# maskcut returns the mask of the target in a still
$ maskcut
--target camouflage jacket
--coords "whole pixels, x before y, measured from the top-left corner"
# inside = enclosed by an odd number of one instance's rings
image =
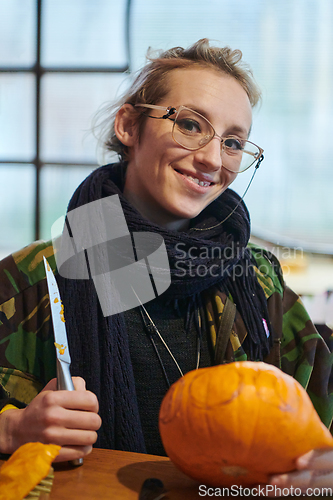
[[[57,271],[51,242],[38,241],[7,257],[0,262],[0,409],[10,401],[20,407],[29,403],[52,377],[56,376],[55,349],[50,317],[49,300],[43,262],[43,255],[47,258],[53,270]],[[256,270],[257,278],[264,291],[267,300],[270,319],[275,335],[273,348],[265,361],[274,364],[299,381],[306,390],[323,422],[330,428],[333,414],[333,394],[331,378],[332,357],[329,348],[330,338],[325,342],[312,323],[299,297],[284,284],[278,262],[269,254],[258,247],[251,245],[251,250],[257,264]],[[246,353],[241,347],[246,335],[246,330],[240,315],[236,312],[223,355],[223,362],[248,359]],[[205,313],[208,320],[213,345],[221,327],[226,298],[223,294],[217,292],[207,295]]]

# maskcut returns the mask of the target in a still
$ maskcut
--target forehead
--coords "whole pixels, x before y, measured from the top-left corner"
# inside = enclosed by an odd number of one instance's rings
[[[168,74],[168,84],[169,90],[167,94],[163,99],[163,103],[169,106],[175,106],[184,105],[190,107],[195,107],[196,110],[204,112],[210,120],[215,121],[223,117],[229,120],[234,119],[238,125],[242,125],[250,129],[252,120],[252,108],[249,99],[245,90],[235,78],[220,71],[204,67],[198,68],[175,69]]]

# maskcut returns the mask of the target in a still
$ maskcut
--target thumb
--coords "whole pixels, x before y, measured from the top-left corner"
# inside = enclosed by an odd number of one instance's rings
[[[85,380],[81,377],[72,377],[73,382],[75,390],[80,391],[85,391],[86,389],[86,385]]]
[[[75,390],[80,391],[85,391],[86,389],[86,384],[84,379],[80,377],[72,377],[73,382]],[[51,380],[50,380],[42,390],[41,392],[49,390],[50,391],[56,391],[57,389],[57,379],[55,378]]]
[[[55,378],[53,379],[51,379],[42,390],[41,392],[48,391],[46,390],[52,391],[56,391],[57,389],[57,379]]]

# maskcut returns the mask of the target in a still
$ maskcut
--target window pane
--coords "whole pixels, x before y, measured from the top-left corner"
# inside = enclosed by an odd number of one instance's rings
[[[70,75],[66,74],[47,74],[42,80],[42,116],[41,139],[41,152],[43,160],[49,163],[61,161],[84,162],[96,162],[96,141],[91,132],[92,120],[98,109],[102,104],[115,99],[118,90],[122,91],[124,86],[119,86],[126,78],[120,74],[91,74],[87,75],[79,74]]]
[[[204,37],[209,38],[219,46],[228,45],[234,49],[242,49],[245,61],[252,67],[256,79],[263,91],[263,102],[255,115],[251,139],[265,149],[265,158],[245,199],[251,213],[253,233],[265,239],[270,239],[283,245],[288,243],[315,250],[333,253],[333,220],[331,202],[333,175],[330,145],[332,141],[333,119],[333,2],[329,0],[282,0],[271,2],[260,0],[208,0],[204,2],[169,0],[132,0],[131,25],[131,54],[134,70],[142,65],[148,47],[164,50],[176,45],[187,46]],[[233,186],[241,195],[244,191],[249,178],[241,173]]]
[[[46,165],[42,168],[41,175],[41,238],[47,240],[51,238],[51,228],[54,222],[60,217],[65,215],[69,201],[75,190],[79,185],[89,174],[94,169],[87,167],[59,166]]]
[[[42,57],[42,64],[46,66],[109,66],[123,67],[127,64],[125,46],[125,20],[126,0],[119,0],[115,1],[105,0],[44,0],[43,6]]]
[[[35,133],[35,124],[33,115],[35,106],[34,83],[34,77],[29,74],[13,74],[1,73],[0,78],[0,160],[29,161],[34,157]]]
[[[34,206],[35,198],[35,170],[32,165],[0,164],[0,185],[6,188],[1,189],[0,204],[0,213],[2,214],[0,218],[0,259],[14,251],[19,249],[33,241],[34,237]]]
[[[35,61],[36,45],[36,0],[0,0],[0,65],[9,67],[22,66],[26,67],[33,65]]]

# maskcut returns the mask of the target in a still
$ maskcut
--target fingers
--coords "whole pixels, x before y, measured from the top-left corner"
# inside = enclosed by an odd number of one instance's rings
[[[19,410],[12,410],[16,415],[20,414],[20,420],[16,427],[17,431],[15,437],[14,448],[12,451],[26,442],[33,441],[39,441],[46,444],[51,443],[56,444],[62,447],[66,446],[75,447],[90,447],[97,441],[97,431],[101,425],[101,419],[99,415],[93,412],[67,409],[60,406],[50,406],[49,408],[43,409],[36,413],[35,408]]]
[[[285,489],[290,491],[298,489],[305,495],[310,494],[315,488],[331,488],[331,492],[333,489],[333,470],[305,470],[303,471],[298,471],[286,474],[274,476],[271,479],[270,484],[276,488]]]
[[[85,390],[85,381],[79,377],[73,379],[77,391],[56,391],[56,379],[51,380],[40,394],[36,396],[26,408],[22,409],[9,410],[3,414],[0,432],[0,450],[4,453],[11,453],[20,446],[29,441],[34,442],[39,441],[43,443],[54,443],[66,449],[57,460],[74,460],[81,457],[91,451],[92,445],[97,441],[97,431],[101,425],[101,419],[98,413],[99,406],[96,395],[89,391]]]
[[[58,406],[53,406],[44,411],[39,420],[42,427],[47,428],[59,427],[67,429],[73,429],[97,431],[101,425],[101,419],[98,414],[90,411],[72,410]]]
[[[333,489],[333,452],[332,448],[324,448],[326,449],[313,450],[302,456],[297,459],[296,465],[299,470],[290,473],[273,476],[271,477],[270,484],[279,488],[286,488],[290,490],[293,488],[298,488],[303,494],[307,495],[316,488],[330,488],[331,493]]]
[[[55,458],[54,463],[58,462],[56,463],[67,461],[75,460],[80,458],[84,458],[87,455],[93,450],[92,446],[65,446],[61,448],[59,455]]]
[[[72,429],[62,429],[58,427],[50,427],[42,433],[40,437],[40,441],[46,444],[51,443],[58,445],[62,447],[67,446],[73,446],[77,447],[92,446],[96,442],[97,438],[97,432],[93,431]]]
[[[99,406],[97,398],[95,394],[89,391],[78,390],[76,391],[49,391],[43,393],[43,407],[46,408],[56,406],[60,406],[69,409],[75,409],[83,411],[98,412]]]
[[[101,419],[98,413],[98,401],[95,395],[88,391],[61,391],[45,390],[36,396],[32,402],[25,408],[21,410],[9,410],[6,442],[4,446],[12,452],[27,441],[39,441],[43,443],[53,443],[62,446],[92,446],[97,440],[97,431],[101,425]]]
[[[311,471],[307,470],[305,471],[298,471],[285,474],[276,475],[271,477],[270,482],[271,485],[276,486],[282,488],[306,488],[310,486],[311,482]]]
[[[333,469],[333,448],[325,448],[323,449],[311,450],[311,451],[303,455],[297,459],[296,464],[297,468],[301,470],[304,469],[311,469],[318,470]]]

